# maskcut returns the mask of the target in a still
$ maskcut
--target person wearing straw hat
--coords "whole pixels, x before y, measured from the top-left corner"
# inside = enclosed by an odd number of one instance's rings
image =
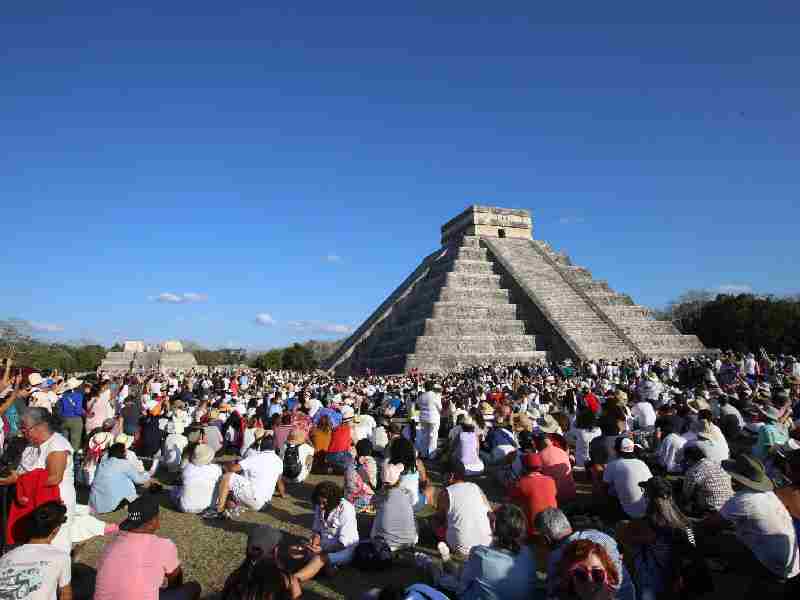
[[[707,556],[719,556],[728,563],[730,570],[748,574],[752,583],[749,592],[754,592],[766,583],[781,583],[800,574],[800,553],[797,546],[797,539],[790,514],[774,492],[774,485],[767,475],[762,463],[749,455],[741,454],[734,460],[724,461],[722,466],[731,476],[735,493],[722,507],[718,513],[709,517],[700,524],[703,535],[699,536],[699,544]],[[723,531],[733,525],[733,536]]]
[[[148,494],[137,499],[128,506],[128,517],[119,525],[120,533],[104,549],[98,563],[94,600],[140,600],[144,599],[175,600],[198,600],[202,590],[197,582],[184,583],[182,569],[176,545],[171,540],[154,535],[160,527],[159,504],[155,496]],[[166,588],[161,588],[165,579],[167,583]]]
[[[221,466],[214,463],[214,453],[210,446],[203,444],[198,444],[194,450],[192,459],[182,467],[181,486],[174,488],[173,495],[174,502],[182,512],[199,514],[208,509],[212,506],[215,491],[223,474]]]
[[[58,402],[59,411],[63,421],[63,432],[72,445],[75,452],[79,452],[81,448],[84,425],[83,420],[85,415],[84,404],[84,396],[81,388],[83,381],[79,380],[74,377],[70,377],[65,384],[66,391],[61,396]]]

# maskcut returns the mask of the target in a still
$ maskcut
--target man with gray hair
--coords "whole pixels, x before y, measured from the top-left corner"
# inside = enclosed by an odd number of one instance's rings
[[[582,539],[587,539],[603,546],[620,574],[620,583],[615,596],[618,600],[636,600],[636,591],[631,576],[623,564],[616,541],[608,535],[596,529],[589,529],[578,531],[574,531],[566,515],[559,508],[547,508],[539,513],[534,520],[534,525],[550,550],[548,561],[548,576],[547,581],[548,597],[557,596],[560,584],[558,566],[565,548],[572,542]]]

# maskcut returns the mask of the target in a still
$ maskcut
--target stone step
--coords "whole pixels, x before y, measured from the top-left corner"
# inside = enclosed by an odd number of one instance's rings
[[[500,276],[495,274],[477,275],[447,272],[439,274],[431,274],[422,281],[419,286],[421,292],[433,289],[447,287],[452,288],[461,289],[468,293],[471,293],[477,290],[497,290],[502,289],[500,286]]]
[[[432,318],[457,319],[482,319],[487,321],[491,321],[497,319],[501,320],[514,319],[518,319],[518,307],[514,304],[508,304],[485,306],[466,304],[451,302],[437,302],[433,304]]]
[[[525,335],[525,323],[516,319],[496,320],[488,321],[484,319],[451,319],[425,318],[393,326],[382,333],[382,339],[394,340],[422,336],[445,337],[470,336],[480,337]]]
[[[493,306],[510,303],[510,298],[508,290],[504,289],[487,289],[465,290],[461,288],[445,287],[440,290],[437,296],[437,300],[444,302],[454,302],[472,306]]]
[[[618,319],[616,322],[625,333],[629,335],[635,334],[642,335],[679,335],[679,333],[672,323],[668,321],[659,321],[651,319],[630,320],[624,319]]]
[[[447,272],[460,274],[491,275],[495,275],[492,263],[487,260],[468,260],[459,258],[455,258],[451,260],[444,260],[440,261],[430,269],[431,275],[436,275]]]
[[[458,259],[471,260],[488,260],[488,255],[486,249],[482,248],[466,247],[460,247],[456,250],[455,255]]]
[[[404,339],[397,339],[381,340],[375,350],[375,355],[383,357],[396,354],[411,353],[444,354],[476,354],[490,352],[521,352],[538,350],[536,336],[528,335],[484,335],[482,336],[448,337],[438,336],[429,336],[411,337]]]

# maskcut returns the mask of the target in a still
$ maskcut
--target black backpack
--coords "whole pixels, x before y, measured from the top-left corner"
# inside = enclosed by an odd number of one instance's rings
[[[299,445],[286,445],[283,457],[283,476],[290,479],[295,479],[302,473],[302,465],[300,461],[299,450]]]

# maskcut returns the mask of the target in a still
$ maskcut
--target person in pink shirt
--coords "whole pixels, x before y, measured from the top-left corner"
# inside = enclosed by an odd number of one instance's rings
[[[577,492],[569,456],[567,452],[553,444],[545,432],[539,431],[535,436],[535,444],[543,465],[541,470],[542,474],[552,477],[556,483],[558,505],[563,506],[576,498]]]
[[[201,586],[197,582],[183,583],[183,574],[176,547],[173,541],[154,535],[160,526],[159,515],[159,505],[155,497],[148,494],[136,499],[128,506],[128,518],[120,524],[120,534],[106,546],[99,560],[94,600],[198,600],[201,593]]]

